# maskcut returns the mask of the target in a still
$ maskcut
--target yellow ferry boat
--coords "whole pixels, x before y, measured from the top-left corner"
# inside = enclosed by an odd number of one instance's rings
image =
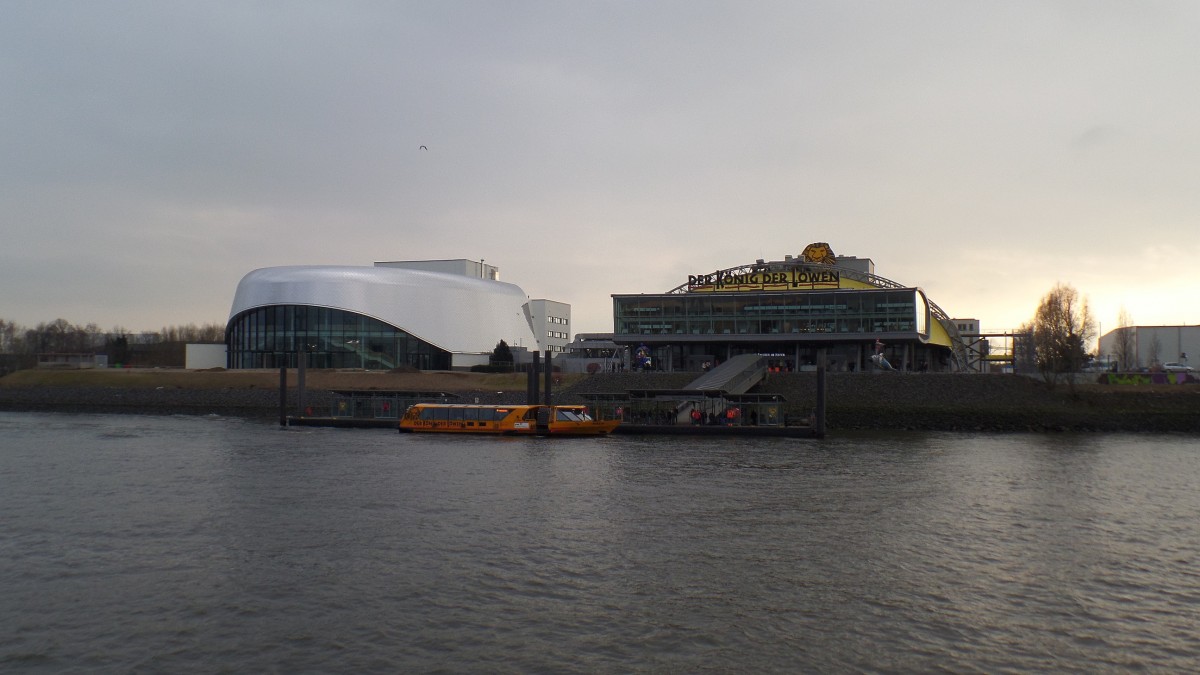
[[[486,405],[417,403],[409,408],[399,422],[399,432],[471,433],[478,434],[570,436],[581,435],[607,435],[619,425],[619,420],[598,421],[591,417],[584,406],[574,405]]]

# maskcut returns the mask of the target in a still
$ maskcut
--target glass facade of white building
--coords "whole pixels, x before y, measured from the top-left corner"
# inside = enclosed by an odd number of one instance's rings
[[[260,368],[297,367],[299,354],[305,354],[307,368],[345,368],[383,370],[406,366],[427,370],[448,370],[451,366],[451,355],[395,327],[378,320],[348,311],[323,307],[295,305],[277,305],[248,310],[234,317],[228,325],[227,343],[229,368]]]

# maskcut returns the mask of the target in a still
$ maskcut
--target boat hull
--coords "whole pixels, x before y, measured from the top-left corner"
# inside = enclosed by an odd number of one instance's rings
[[[619,420],[584,423],[563,423],[557,422],[549,424],[542,435],[559,436],[582,436],[605,435],[612,433],[619,425]]]

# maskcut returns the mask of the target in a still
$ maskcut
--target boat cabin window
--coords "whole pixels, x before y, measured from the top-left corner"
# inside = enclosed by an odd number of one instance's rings
[[[419,409],[419,411],[414,411],[414,415],[421,420],[458,421],[501,421],[512,412],[513,408],[499,408],[467,406],[443,406],[431,405]]]
[[[449,409],[442,407],[429,407],[421,408],[419,418],[422,420],[447,420],[448,418]]]
[[[556,419],[559,421],[567,421],[578,422],[582,421],[580,417],[570,410],[558,409],[556,415]]]

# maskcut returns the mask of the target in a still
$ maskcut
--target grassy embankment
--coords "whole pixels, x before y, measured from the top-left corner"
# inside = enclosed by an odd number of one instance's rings
[[[228,415],[250,417],[272,416],[279,413],[279,370],[246,371],[162,369],[120,369],[64,370],[30,369],[0,377],[0,410],[120,413]],[[495,402],[524,398],[527,382],[525,374],[493,374],[434,372],[386,372],[307,370],[305,380],[306,406],[316,411],[330,410],[333,390],[391,390],[453,393],[472,401]],[[295,369],[288,372],[287,406],[298,406],[298,378]],[[558,386],[564,386],[580,376],[558,376]]]
[[[0,379],[0,388],[57,387],[183,389],[279,389],[279,370],[249,370],[113,369],[62,370],[48,369],[30,369],[14,372]],[[307,389],[318,390],[358,389],[442,391],[452,392],[475,391],[525,391],[528,377],[522,373],[487,374],[448,372],[427,372],[401,373],[310,369],[306,371],[305,381]],[[560,380],[565,386],[585,376],[580,375],[560,375]],[[296,386],[297,374],[294,369],[288,372],[288,386]]]

